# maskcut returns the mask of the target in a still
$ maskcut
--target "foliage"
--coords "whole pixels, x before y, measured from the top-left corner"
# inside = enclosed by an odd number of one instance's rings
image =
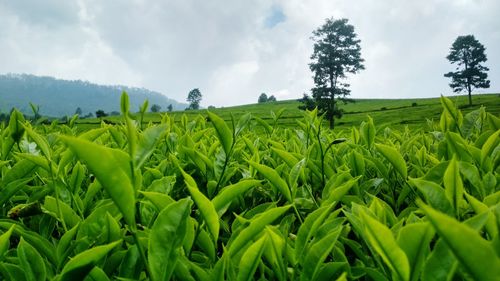
[[[258,103],[264,103],[268,101],[268,99],[267,94],[263,93],[262,92],[258,99]]]
[[[101,127],[81,132],[73,125],[31,125],[17,109],[12,112],[8,125],[0,127],[0,276],[8,280],[498,280],[500,273],[499,231],[500,227],[500,119],[481,108],[464,115],[448,98],[441,97],[442,112],[440,121],[427,131],[379,130],[371,118],[342,134],[322,129],[323,120],[316,110],[305,112],[294,128],[284,128],[247,114],[229,123],[211,111],[190,121],[185,114],[178,123],[167,113],[159,124],[148,124],[141,128],[130,113],[130,102],[124,93],[121,102],[121,123],[116,125],[102,123]],[[278,120],[283,112],[273,114]],[[268,129],[259,133],[261,125]]]
[[[153,104],[150,109],[152,113],[153,112],[159,112],[161,110],[161,106],[157,104]]]
[[[488,68],[481,64],[487,61],[487,58],[485,54],[485,47],[472,35],[466,35],[464,36],[458,36],[452,45],[449,55],[446,58],[453,64],[457,64],[454,72],[447,72],[444,76],[452,79],[450,86],[454,92],[458,92],[467,91],[469,98],[469,105],[472,105],[472,100],[471,93],[474,88],[490,88],[490,82],[487,74]]]
[[[46,76],[39,76],[24,74],[0,74],[0,91],[1,95],[0,104],[0,111],[6,112],[13,107],[15,107],[24,114],[32,115],[32,111],[29,105],[30,102],[40,106],[39,114],[43,116],[59,117],[66,116],[72,116],[75,112],[75,107],[80,107],[83,112],[78,115],[83,116],[101,109],[106,112],[119,111],[118,101],[123,90],[127,91],[130,97],[131,104],[135,108],[142,104],[146,98],[153,104],[157,104],[165,108],[171,103],[175,109],[184,109],[187,105],[168,98],[158,92],[142,88],[120,86],[100,85],[91,83],[87,81],[73,80],[64,80]]]
[[[312,62],[309,67],[314,74],[314,80],[315,86],[312,90],[312,99],[321,114],[325,114],[326,119],[330,122],[330,128],[334,128],[334,119],[342,117],[342,112],[338,106],[338,101],[348,102],[349,100],[345,98],[350,94],[349,85],[343,81],[349,73],[356,73],[360,70],[364,69],[363,61],[361,54],[360,40],[358,39],[353,26],[349,24],[347,19],[335,20],[331,18],[326,20],[326,23],[313,32],[312,39],[315,41],[313,54],[311,55]],[[305,108],[310,110],[311,104],[311,99],[305,95],[303,100],[305,104]]]
[[[258,103],[275,102],[277,101],[275,96],[273,95],[269,96],[269,97],[264,93],[263,93],[259,96],[258,101]]]
[[[202,97],[202,95],[198,88],[195,88],[188,93],[187,101],[189,102],[189,106],[188,109],[192,109],[194,110],[199,109],[199,107]]]
[[[95,114],[96,118],[100,118],[105,117],[108,115],[101,109],[100,109],[96,111]]]

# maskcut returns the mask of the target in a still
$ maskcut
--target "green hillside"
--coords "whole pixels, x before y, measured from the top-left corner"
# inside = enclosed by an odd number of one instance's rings
[[[32,114],[30,103],[39,106],[39,113],[45,116],[50,116],[57,117],[73,115],[79,107],[82,116],[89,114],[94,114],[99,109],[108,112],[119,112],[119,102],[122,91],[127,91],[133,109],[137,109],[146,99],[149,100],[149,105],[157,104],[165,110],[170,104],[175,109],[184,109],[187,105],[168,98],[160,93],[141,88],[130,87],[118,85],[111,86],[94,84],[86,81],[74,80],[75,81],[57,79],[52,77],[46,77],[24,74],[8,74],[4,75],[0,75],[0,113],[8,113],[14,107],[28,115]]]
[[[341,129],[349,128],[353,126],[358,126],[361,122],[366,120],[367,116],[371,116],[379,127],[390,126],[415,128],[426,124],[427,119],[438,121],[442,110],[439,99],[440,98],[413,99],[359,99],[352,103],[340,106],[344,109],[344,116],[340,119],[336,120],[336,128]],[[276,101],[275,102],[211,109],[211,111],[217,114],[227,121],[231,120],[231,114],[236,120],[242,115],[249,112],[254,116],[261,118],[271,124],[274,122],[271,112],[278,113],[280,110],[284,110],[278,121],[278,125],[289,127],[296,125],[296,120],[302,118],[304,112],[298,109],[300,102],[294,100]],[[480,95],[474,95],[473,100],[474,105],[471,107],[467,107],[467,96],[463,95],[450,97],[462,110],[465,114],[484,105],[490,114],[500,115],[500,94],[482,94]],[[182,116],[185,115],[192,120],[200,115],[206,115],[206,110],[196,110],[194,111],[176,111],[169,113],[175,120],[180,122]],[[162,113],[147,113],[144,119],[145,122],[159,122]],[[95,119],[87,119],[85,120],[80,120],[81,125],[92,127],[99,124],[101,120]],[[104,118],[112,122],[120,122],[120,116]]]

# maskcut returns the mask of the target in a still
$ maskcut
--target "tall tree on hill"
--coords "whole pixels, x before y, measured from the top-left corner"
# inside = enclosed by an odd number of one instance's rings
[[[334,123],[335,117],[340,117],[342,112],[338,107],[337,102],[341,101],[345,102],[350,101],[345,97],[350,94],[349,85],[343,81],[348,73],[356,73],[360,70],[364,69],[363,61],[361,54],[360,40],[358,39],[353,26],[349,24],[347,19],[335,20],[332,18],[326,20],[326,23],[313,32],[311,39],[315,41],[313,53],[311,57],[312,61],[309,66],[314,75],[314,80],[315,86],[312,90],[312,98],[306,96],[301,100],[306,104],[313,102],[318,109],[320,113],[323,113],[330,124],[330,128],[334,129]]]
[[[452,45],[449,55],[446,58],[453,64],[457,64],[454,72],[449,72],[443,75],[452,79],[450,86],[454,92],[461,92],[465,90],[468,92],[469,101],[469,105],[472,105],[471,91],[475,88],[490,88],[490,82],[487,73],[489,69],[481,64],[487,61],[487,58],[485,54],[485,47],[472,35],[458,36]]]
[[[201,101],[202,97],[202,95],[198,88],[195,88],[188,93],[187,101],[190,103],[188,109],[195,109],[193,110],[199,109],[199,105]]]

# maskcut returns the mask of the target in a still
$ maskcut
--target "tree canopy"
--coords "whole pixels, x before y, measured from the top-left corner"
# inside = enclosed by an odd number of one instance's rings
[[[202,97],[202,95],[199,89],[197,88],[195,88],[188,93],[187,101],[189,102],[189,106],[188,109],[195,109],[193,110],[199,109],[199,105],[201,101]]]
[[[469,105],[472,105],[472,100],[471,93],[474,88],[490,88],[490,82],[487,74],[488,68],[482,65],[487,59],[485,52],[485,47],[472,35],[458,36],[453,44],[447,57],[446,57],[452,64],[456,64],[455,71],[444,74],[444,76],[452,79],[450,86],[454,92],[458,92],[467,91],[469,98]]]
[[[337,105],[338,101],[348,102],[347,96],[350,95],[349,85],[344,81],[349,73],[356,73],[360,70],[364,69],[363,61],[361,54],[360,40],[358,39],[353,26],[349,24],[347,19],[343,19],[335,20],[331,18],[326,20],[325,24],[314,31],[311,39],[315,41],[314,45],[314,49],[311,59],[310,68],[314,75],[314,80],[315,86],[312,90],[312,99],[306,94],[302,100],[305,105],[300,108],[306,109],[310,107],[313,103],[330,123],[330,128],[334,128],[334,119],[341,116],[342,112]]]
[[[159,112],[161,110],[161,106],[157,104],[153,104],[150,109],[152,113],[153,112]]]

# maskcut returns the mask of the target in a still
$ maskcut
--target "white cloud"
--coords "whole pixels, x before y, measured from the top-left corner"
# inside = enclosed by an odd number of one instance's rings
[[[500,49],[500,20],[496,14],[500,7],[499,1],[491,0],[369,1],[326,0],[220,1],[183,1],[139,0],[117,1],[79,0],[74,2],[46,1],[41,5],[37,0],[0,2],[0,61],[0,72],[24,72],[73,79],[86,79],[92,82],[141,86],[162,92],[171,97],[183,102],[191,89],[200,88],[204,97],[202,105],[224,106],[256,102],[260,93],[274,94],[278,98],[299,98],[313,86],[308,65],[313,43],[309,38],[312,31],[318,27],[329,17],[347,17],[362,41],[362,54],[365,59],[366,70],[352,76],[349,81],[353,97],[409,97],[432,96],[451,93],[443,74],[452,69],[445,57],[454,39],[459,35],[472,33],[486,46],[491,83],[490,92],[500,91],[500,82],[494,79],[500,76],[500,53],[494,51]],[[269,21],[273,15],[278,16],[274,27]]]

